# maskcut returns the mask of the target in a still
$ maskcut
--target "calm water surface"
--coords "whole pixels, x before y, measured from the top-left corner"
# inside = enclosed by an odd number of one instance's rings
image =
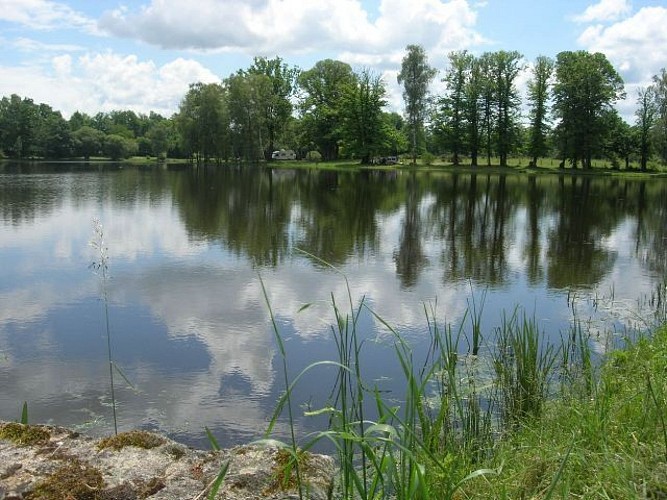
[[[628,329],[651,324],[651,300],[664,290],[667,273],[667,179],[508,175],[389,172],[346,173],[227,167],[195,170],[189,167],[151,168],[69,165],[0,165],[0,419],[17,420],[23,400],[28,402],[31,421],[83,427],[95,435],[112,431],[104,314],[100,279],[88,266],[98,258],[89,243],[93,238],[93,218],[102,221],[109,253],[108,298],[114,357],[135,388],[116,378],[119,427],[158,430],[191,445],[206,447],[205,425],[227,446],[261,436],[283,389],[281,364],[260,282],[261,276],[287,349],[291,377],[313,361],[334,358],[331,297],[347,305],[345,278],[312,256],[323,258],[348,277],[354,304],[362,300],[413,343],[417,357],[429,341],[423,303],[436,305],[439,321],[468,327],[465,310],[484,301],[481,330],[490,343],[502,314],[519,306],[536,317],[548,338],[556,342],[576,317],[590,328],[600,352]],[[388,331],[367,311],[359,319],[364,334],[365,378],[400,400],[402,384]],[[295,396],[302,408],[317,408],[327,400],[332,374],[323,368],[303,380]],[[299,418],[302,433],[322,423]]]

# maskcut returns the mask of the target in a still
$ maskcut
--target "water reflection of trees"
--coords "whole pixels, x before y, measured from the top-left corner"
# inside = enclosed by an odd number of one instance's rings
[[[647,270],[663,280],[667,280],[667,203],[667,184],[663,182],[653,182],[642,180],[633,182],[626,182],[624,187],[629,211],[636,214],[636,221],[634,234],[635,240],[634,254]]]
[[[515,239],[514,228],[512,224],[517,207],[514,202],[520,189],[512,177],[509,181],[506,176],[475,175],[452,175],[439,178],[434,181],[435,202],[429,215],[429,223],[437,238],[442,241],[441,261],[444,281],[449,282],[469,279],[492,286],[501,285],[507,278],[507,249]]]
[[[339,265],[356,255],[362,256],[368,252],[376,252],[379,243],[378,212],[383,211],[383,204],[396,190],[395,175],[391,173],[367,171],[357,174],[332,171],[316,172],[300,172],[298,178],[300,211],[297,223],[297,231],[296,246],[333,264]]]
[[[292,211],[292,199],[294,195],[294,185],[290,175],[273,175],[272,171],[251,167],[228,168],[200,168],[187,171],[177,178],[173,188],[173,195],[178,204],[181,217],[190,237],[196,240],[216,241],[238,255],[248,257],[258,265],[278,265],[284,258],[288,250],[289,233],[288,228]]]
[[[393,252],[396,274],[403,287],[414,287],[427,267],[436,268],[446,283],[470,279],[485,286],[504,286],[515,271],[523,273],[531,286],[544,281],[552,288],[595,287],[614,267],[618,245],[609,241],[610,236],[631,238],[624,248],[633,253],[648,274],[660,278],[667,275],[667,183],[662,179],[626,179],[611,177],[546,175],[542,176],[363,171],[358,172],[297,170],[275,170],[255,167],[179,168],[121,168],[74,165],[5,167],[0,172],[0,220],[6,225],[28,225],[65,205],[84,208],[92,203],[139,207],[171,198],[191,239],[215,243],[259,265],[278,266],[296,246],[334,264],[343,265],[353,258],[363,259],[381,250],[380,244],[396,240]],[[394,233],[393,221],[400,222]]]

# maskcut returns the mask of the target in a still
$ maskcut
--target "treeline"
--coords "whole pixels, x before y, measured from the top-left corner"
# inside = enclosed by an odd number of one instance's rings
[[[451,52],[441,78],[445,85],[444,95],[430,95],[428,89],[439,71],[430,66],[422,46],[408,45],[398,78],[405,103],[404,116],[386,111],[387,83],[369,70],[354,71],[349,64],[329,59],[319,61],[307,72],[286,64],[281,58],[255,58],[252,65],[215,84],[192,83],[176,114],[168,118],[152,113],[144,115],[128,111],[114,111],[90,116],[76,111],[68,121],[49,106],[15,95],[0,100],[0,153],[12,158],[60,158],[105,156],[116,160],[135,155],[192,159],[198,162],[237,160],[249,161],[270,160],[273,150],[293,149],[299,158],[315,160],[356,159],[366,164],[378,156],[393,156],[409,153],[413,160],[442,156],[454,164],[499,162],[502,167],[513,156],[529,156],[535,164],[540,157],[558,158],[563,166],[590,168],[593,157],[607,159],[616,165],[637,161],[644,170],[653,157],[667,163],[667,71],[663,68],[649,87],[640,90],[636,98],[636,120],[632,125],[621,119],[613,104],[625,96],[623,79],[603,54],[583,51],[562,52],[554,59],[541,56],[530,67],[531,77],[525,102],[516,83],[527,65],[520,52],[497,51],[476,56],[466,51]]]

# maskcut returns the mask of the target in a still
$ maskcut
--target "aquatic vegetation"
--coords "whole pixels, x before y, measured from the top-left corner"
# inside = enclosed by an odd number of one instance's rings
[[[35,499],[53,500],[57,499],[94,500],[105,498],[103,494],[105,483],[101,472],[95,468],[76,459],[70,459],[35,487],[28,498]]]
[[[0,424],[0,439],[5,439],[11,441],[16,444],[27,446],[47,443],[51,435],[48,430],[40,426],[28,425],[21,423],[15,423],[4,423]]]
[[[155,434],[144,431],[135,430],[133,431],[123,432],[110,437],[101,439],[98,444],[98,449],[105,449],[109,448],[118,451],[125,447],[130,446],[146,449],[151,449],[165,444],[165,439]]]
[[[111,398],[113,413],[114,433],[118,434],[117,414],[114,381],[114,366],[112,354],[111,331],[110,326],[108,292],[107,294],[108,268],[109,255],[104,236],[104,232],[101,222],[97,219],[93,220],[94,237],[90,244],[94,248],[98,255],[98,260],[91,263],[90,267],[99,273],[102,291],[102,297],[104,305],[106,334]]]

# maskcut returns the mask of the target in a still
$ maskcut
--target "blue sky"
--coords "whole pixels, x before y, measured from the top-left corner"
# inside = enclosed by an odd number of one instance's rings
[[[279,54],[287,62],[308,70],[319,59],[334,58],[348,62],[355,68],[368,67],[383,75],[388,87],[391,108],[400,109],[401,99],[396,77],[406,44],[417,43],[426,48],[431,64],[443,72],[446,68],[446,53],[465,48],[476,54],[497,50],[517,50],[524,55],[527,69],[538,54],[554,57],[559,51],[584,49],[604,52],[626,80],[627,101],[618,105],[623,115],[631,119],[637,89],[650,83],[651,76],[667,65],[667,3],[663,0],[243,0],[87,0],[0,0],[0,95],[19,94],[51,105],[68,116],[77,109],[91,114],[114,109],[130,109],[146,113],[151,110],[167,115],[175,112],[191,81],[215,82],[248,65],[256,54],[271,57]],[[443,86],[436,81],[432,91],[440,92]],[[529,72],[521,77],[519,84],[524,86]]]

